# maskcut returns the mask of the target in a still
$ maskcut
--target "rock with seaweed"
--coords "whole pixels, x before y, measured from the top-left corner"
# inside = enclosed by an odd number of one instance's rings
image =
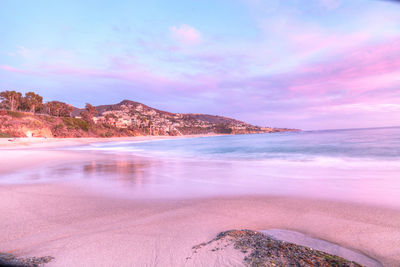
[[[195,253],[202,249],[209,249],[214,252],[224,250],[229,246],[233,246],[237,250],[244,254],[243,263],[245,266],[256,267],[279,266],[312,266],[329,267],[333,266],[340,267],[361,267],[362,265],[352,261],[314,249],[275,239],[267,235],[260,232],[249,230],[231,230],[229,231],[221,232],[217,237],[210,241],[194,246],[192,251]]]
[[[21,258],[11,254],[7,253],[0,253],[0,266],[9,267],[38,267],[42,266],[47,263],[48,263],[54,259],[54,258],[50,256],[38,257],[31,257]]]

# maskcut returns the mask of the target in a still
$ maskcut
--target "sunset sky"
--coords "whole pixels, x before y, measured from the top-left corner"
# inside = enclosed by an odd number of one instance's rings
[[[232,117],[262,126],[293,127],[304,129],[350,128],[400,125],[400,5],[394,1],[354,0],[286,0],[229,0],[101,1],[28,1],[2,0],[0,10],[0,90],[36,91],[47,100],[61,100],[82,108],[87,101],[95,105],[117,103],[124,99],[134,100],[156,108],[174,112],[206,113]]]

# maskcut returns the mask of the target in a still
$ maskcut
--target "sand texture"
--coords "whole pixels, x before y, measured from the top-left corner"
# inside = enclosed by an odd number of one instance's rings
[[[240,260],[240,252],[235,251],[225,252],[223,256],[217,253],[208,253],[192,262],[186,259],[192,255],[192,246],[211,240],[220,232],[230,229],[265,229],[270,228],[291,229],[359,251],[377,259],[386,266],[398,266],[400,262],[400,212],[396,210],[358,206],[343,203],[319,202],[302,199],[255,197],[155,201],[147,201],[112,199],[89,194],[75,187],[42,184],[34,185],[2,186],[0,190],[0,211],[3,218],[0,223],[0,228],[4,230],[0,236],[0,251],[25,256],[51,256],[55,258],[48,266],[133,266],[192,266],[228,266]]]
[[[78,183],[69,183],[62,181],[25,184],[0,184],[0,253],[10,253],[19,257],[55,257],[45,266],[244,266],[244,255],[240,250],[229,248],[222,251],[203,250],[194,255],[193,246],[212,240],[221,232],[233,229],[249,229],[253,230],[276,229],[284,229],[296,231],[311,237],[325,240],[366,255],[377,260],[385,266],[400,266],[400,210],[393,208],[344,202],[291,197],[243,195],[239,196],[176,198],[120,198],[116,195],[108,195],[89,190]],[[60,151],[26,149],[13,152],[9,150],[0,150],[2,157],[0,168],[0,180],[7,173],[20,169],[60,162],[74,163],[87,155]]]

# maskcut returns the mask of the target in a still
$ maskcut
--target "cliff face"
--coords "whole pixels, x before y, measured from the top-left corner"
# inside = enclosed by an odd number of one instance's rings
[[[35,115],[23,112],[6,111],[6,113],[0,111],[0,135],[3,137],[71,137],[77,137],[96,136],[91,133],[84,127],[88,124],[82,120],[78,120],[81,124],[77,123],[75,126],[66,120],[75,120],[72,118],[64,118],[45,115]]]
[[[212,133],[223,134],[235,134],[258,133],[285,131],[290,131],[290,129],[268,128],[263,128],[251,125],[244,122],[229,118],[219,116],[200,114],[188,114],[172,113],[155,109],[140,103],[124,99],[121,103],[113,105],[104,105],[95,107],[98,113],[92,118],[80,118],[84,109],[73,108],[72,117],[57,117],[46,115],[34,115],[30,113],[5,111],[0,111],[0,135],[7,136],[24,137],[28,136],[59,137],[102,137],[125,136],[152,135],[173,135],[206,134]]]
[[[50,125],[44,120],[39,117],[31,115],[18,112],[2,111],[0,114],[0,137],[25,137],[34,136],[51,137],[53,136]]]

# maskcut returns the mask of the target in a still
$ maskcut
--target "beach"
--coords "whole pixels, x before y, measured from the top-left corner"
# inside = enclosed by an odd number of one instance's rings
[[[170,195],[159,195],[120,197],[118,189],[111,186],[110,190],[117,190],[115,194],[108,194],[79,182],[62,180],[17,182],[2,183],[0,187],[0,211],[2,215],[0,227],[3,231],[0,237],[0,251],[23,257],[34,257],[51,256],[55,258],[45,266],[242,266],[243,255],[240,251],[234,250],[193,252],[193,246],[212,240],[220,232],[235,229],[249,229],[253,230],[282,229],[292,230],[317,238],[328,241],[359,252],[377,260],[385,266],[398,266],[400,262],[400,209],[387,205],[294,196],[288,195],[284,196],[256,194],[195,195],[191,197],[184,194]],[[0,152],[3,159],[0,166],[0,174],[4,177],[16,170],[49,168],[61,162],[73,165],[82,161],[107,161],[111,157],[116,158],[112,154],[50,149],[61,145],[71,146],[100,141],[91,139],[53,141],[51,144],[38,141],[24,149],[16,145],[3,146]],[[68,171],[64,177],[70,176]]]
[[[175,0],[134,1],[0,0],[0,232],[0,267],[400,267],[400,0],[362,1],[327,0],[293,1],[244,0],[190,1]]]
[[[174,136],[146,136],[124,137],[97,138],[93,137],[87,138],[45,138],[41,137],[19,138],[0,138],[0,149],[9,149],[32,148],[47,148],[51,147],[72,146],[94,143],[118,142],[131,141],[161,140],[170,139],[174,139],[196,137],[218,136],[221,134],[205,134],[201,135],[196,135]]]

